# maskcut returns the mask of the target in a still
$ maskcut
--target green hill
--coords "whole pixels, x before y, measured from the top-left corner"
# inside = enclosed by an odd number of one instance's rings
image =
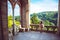
[[[39,19],[43,20],[43,21],[47,23],[45,23],[46,25],[49,21],[50,25],[52,24],[53,25],[57,25],[57,21],[58,15],[58,11],[47,11],[43,12],[36,13],[36,15],[37,15]],[[33,15],[32,13],[30,16],[30,19]]]

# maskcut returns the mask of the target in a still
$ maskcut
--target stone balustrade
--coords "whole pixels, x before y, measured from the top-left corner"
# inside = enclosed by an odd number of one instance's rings
[[[47,29],[46,30],[42,29],[45,31],[50,31],[49,29],[51,29],[51,31],[56,31],[57,31],[56,28],[57,30],[57,26],[45,26],[43,27]],[[37,31],[39,27],[39,24],[30,24],[32,30],[34,27]]]

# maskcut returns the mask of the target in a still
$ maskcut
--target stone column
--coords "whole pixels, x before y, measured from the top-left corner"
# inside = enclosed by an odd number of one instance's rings
[[[12,26],[13,30],[13,35],[15,35],[15,31],[14,27],[15,29],[14,24],[14,6],[12,4],[12,8],[13,18],[13,28]]]
[[[14,11],[15,5],[17,0],[9,0],[12,6],[12,10],[13,18],[13,22],[12,27],[13,25],[12,29],[13,27],[13,32],[12,30],[13,34],[14,35],[15,35],[15,31],[14,22]]]
[[[7,11],[8,13],[7,6],[7,0],[0,0],[0,40],[8,40],[8,16],[6,15],[8,15]]]
[[[26,27],[29,28],[29,3],[27,3],[25,7],[26,7],[25,13],[26,15]]]
[[[24,8],[22,4],[20,7],[21,12],[20,10],[21,14],[21,25],[22,27],[26,27],[26,18],[25,9],[25,5]]]
[[[59,0],[58,9],[58,26],[57,24],[58,28],[58,32],[57,32],[60,36],[60,0]]]
[[[29,25],[29,7],[28,3],[24,5],[23,4],[20,6],[21,14],[21,26],[27,28]]]

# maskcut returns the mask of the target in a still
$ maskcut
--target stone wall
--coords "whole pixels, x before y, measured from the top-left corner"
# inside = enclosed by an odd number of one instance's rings
[[[58,19],[57,23],[58,29],[57,34],[60,35],[60,0],[59,0],[58,7]]]
[[[7,20],[8,22],[7,18],[8,20],[7,15],[7,0],[0,0],[0,40],[8,40],[8,23]]]

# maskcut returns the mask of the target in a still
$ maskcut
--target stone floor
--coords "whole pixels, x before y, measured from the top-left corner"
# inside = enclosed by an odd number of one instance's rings
[[[43,33],[37,32],[32,31],[30,32],[21,32],[14,36],[14,40],[60,40],[60,37],[55,34],[42,32]]]

